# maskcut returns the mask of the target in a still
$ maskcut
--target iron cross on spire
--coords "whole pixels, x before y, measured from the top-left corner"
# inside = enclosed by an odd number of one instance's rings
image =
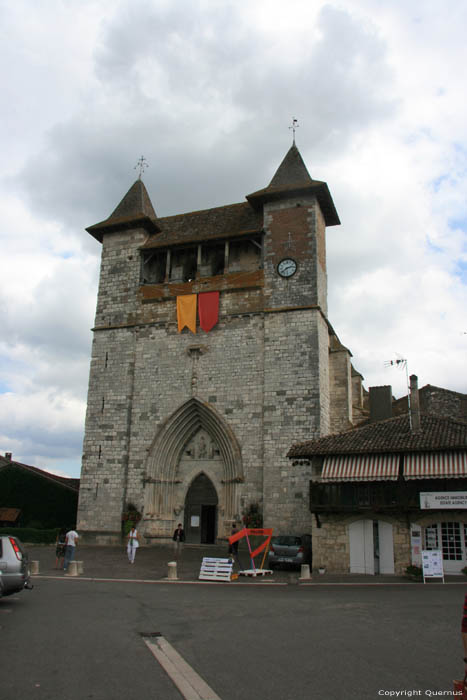
[[[144,156],[141,156],[139,160],[134,168],[135,170],[139,169],[139,174],[138,179],[141,180],[142,176],[143,173],[145,168],[149,167],[149,165],[146,160]]]
[[[295,118],[293,118],[292,121],[292,125],[288,127],[290,131],[291,128],[293,132],[293,143],[295,146],[295,133],[297,128],[299,128],[298,120]]]

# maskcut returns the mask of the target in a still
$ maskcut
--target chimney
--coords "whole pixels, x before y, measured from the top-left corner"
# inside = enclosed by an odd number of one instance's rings
[[[392,386],[387,386],[369,387],[370,422],[372,422],[386,419],[392,417]]]
[[[420,416],[420,405],[419,400],[418,381],[418,377],[415,375],[410,375],[410,410],[411,426],[413,431],[419,431],[421,427]]]
[[[9,461],[12,461],[12,453],[10,452],[5,452],[5,459]]]

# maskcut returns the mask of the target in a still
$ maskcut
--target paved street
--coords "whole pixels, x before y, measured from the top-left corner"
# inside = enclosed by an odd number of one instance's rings
[[[376,700],[396,691],[418,691],[414,697],[452,689],[452,679],[463,674],[460,626],[462,605],[467,586],[451,584],[361,585],[345,586],[332,584],[315,586],[260,584],[204,584],[89,580],[59,577],[36,577],[34,589],[0,601],[0,633],[2,653],[1,700],[32,697],[38,700],[134,700],[180,700],[180,694],[144,644],[141,634],[161,634],[223,700],[314,700],[343,699]]]

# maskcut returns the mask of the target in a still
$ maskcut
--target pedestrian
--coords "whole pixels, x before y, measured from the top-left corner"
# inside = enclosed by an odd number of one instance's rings
[[[79,538],[78,534],[75,530],[71,528],[66,534],[65,554],[64,559],[64,564],[63,569],[66,571],[70,562],[73,561],[75,553],[76,546]]]
[[[139,534],[134,524],[128,534],[127,545],[127,551],[129,563],[134,564],[136,550],[139,546]]]
[[[185,535],[184,530],[181,523],[179,523],[173,534],[174,550],[177,556],[181,549],[182,544],[185,540]]]
[[[61,528],[57,535],[56,542],[56,557],[55,568],[62,568],[65,555],[66,539],[66,528]]]
[[[237,540],[231,544],[229,544],[229,554],[233,554],[235,559],[236,557],[237,559],[238,552],[239,540]],[[231,537],[238,533],[237,528],[235,522],[232,527],[231,533]]]

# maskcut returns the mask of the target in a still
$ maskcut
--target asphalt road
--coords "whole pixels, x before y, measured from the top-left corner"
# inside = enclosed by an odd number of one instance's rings
[[[181,700],[178,691],[144,644],[140,634],[161,633],[223,700],[333,700],[420,697],[435,697],[442,691],[452,691],[452,679],[463,675],[460,623],[466,585],[435,584],[398,586],[292,586],[94,582],[77,579],[37,580],[34,590],[0,600],[0,700],[27,698],[45,700]]]

